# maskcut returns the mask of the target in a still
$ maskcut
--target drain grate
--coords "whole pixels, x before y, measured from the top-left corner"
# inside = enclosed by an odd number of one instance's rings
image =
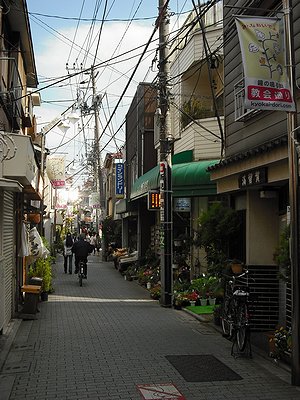
[[[2,373],[7,373],[5,374],[14,373],[20,373],[29,372],[31,364],[31,362],[16,362],[12,363],[6,363],[3,368],[2,371]]]
[[[191,382],[200,382],[223,381],[228,381],[239,380],[243,379],[243,378],[215,357],[212,355],[169,355],[165,357],[181,375],[186,381]]]
[[[34,348],[34,344],[14,344],[12,347],[13,350],[33,350]]]

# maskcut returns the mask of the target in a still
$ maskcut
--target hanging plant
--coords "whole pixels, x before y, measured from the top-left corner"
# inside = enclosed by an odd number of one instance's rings
[[[190,100],[184,102],[182,106],[181,122],[182,128],[185,128],[188,124],[194,120],[206,118],[211,117],[213,113],[204,105],[202,101],[193,96],[189,99]]]

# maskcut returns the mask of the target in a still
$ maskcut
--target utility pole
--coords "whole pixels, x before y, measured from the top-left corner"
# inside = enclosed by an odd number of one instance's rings
[[[94,150],[96,158],[96,190],[99,194],[100,214],[98,209],[96,209],[96,217],[97,233],[99,229],[99,217],[103,218],[104,206],[103,180],[101,164],[100,136],[99,134],[100,130],[99,123],[99,107],[102,97],[96,93],[96,88],[94,68],[92,65],[91,70],[91,76],[93,96],[93,109],[95,121],[94,140]]]
[[[169,36],[168,4],[170,0],[159,0],[159,15],[158,19],[159,29],[159,98],[158,105],[160,112],[160,236],[161,266],[161,297],[160,302],[161,306],[168,307],[172,307],[173,287],[172,256],[172,233],[173,229],[172,220],[172,181],[171,160],[173,141],[170,131],[169,98],[169,79],[170,75],[169,60],[169,51],[167,43]]]
[[[290,215],[290,248],[291,270],[292,296],[292,342],[291,377],[291,384],[300,386],[300,348],[299,344],[300,334],[300,293],[299,248],[299,177],[299,173],[298,158],[296,148],[295,132],[300,129],[297,125],[297,110],[294,112],[287,112],[287,119],[288,149],[290,178],[289,179],[289,193]],[[293,98],[296,105],[295,94],[294,51],[292,37],[293,39],[291,20],[291,0],[283,0],[283,5],[285,28],[287,63],[287,70]]]

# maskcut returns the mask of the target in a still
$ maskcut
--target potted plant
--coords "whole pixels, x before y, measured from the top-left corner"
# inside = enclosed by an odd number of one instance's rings
[[[213,276],[209,276],[207,279],[207,286],[208,300],[210,305],[215,305],[217,296],[219,293],[219,280],[217,277]]]
[[[150,290],[150,297],[155,300],[159,300],[161,295],[161,287],[160,285],[157,285],[153,286]]]
[[[43,300],[47,300],[48,298],[48,293],[53,290],[52,285],[52,260],[51,256],[46,258],[40,258],[36,260],[32,266],[31,265],[29,269],[28,276],[29,278],[36,277],[42,278],[42,286],[41,299]]]
[[[197,301],[199,298],[199,296],[197,292],[196,291],[192,291],[192,292],[187,294],[187,298],[189,301],[191,306],[195,306]]]
[[[270,356],[274,358],[276,360],[274,361],[282,360],[287,361],[289,360],[291,356],[292,342],[292,335],[291,328],[285,328],[282,326],[277,329],[276,329],[274,333],[269,339],[269,341],[272,347],[272,351],[270,351]]]
[[[191,96],[191,98],[183,103],[182,108],[183,112],[181,116],[181,120],[182,128],[186,127],[188,124],[194,120],[205,118],[212,116],[213,116],[213,114],[203,102],[202,100],[196,98],[195,96]]]
[[[192,280],[190,288],[198,293],[201,305],[206,305],[207,303],[207,279],[205,275],[203,275],[200,277]]]
[[[188,305],[190,305],[190,301],[188,298],[188,294],[185,292],[175,292],[174,295],[173,300],[174,308],[179,309]]]

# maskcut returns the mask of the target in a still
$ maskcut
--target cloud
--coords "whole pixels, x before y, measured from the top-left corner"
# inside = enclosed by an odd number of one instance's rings
[[[92,65],[97,45],[100,25],[96,24],[91,40],[90,24],[82,24],[76,34],[75,44],[70,43],[74,37],[75,28],[70,29],[60,29],[60,39],[51,35],[44,41],[43,45],[35,55],[40,84],[42,101],[48,101],[75,100],[78,94],[82,99],[83,95],[89,104],[92,95],[90,74],[83,74],[67,79],[47,89],[41,89],[46,85],[53,83],[69,73],[80,72],[80,68],[87,69]],[[136,47],[144,45],[148,41],[154,27],[145,23],[132,23],[123,40],[122,40],[126,27],[126,23],[105,23],[102,31],[95,63],[98,67],[96,79],[97,92],[102,95],[106,93],[107,97],[100,116],[102,126],[106,125],[106,117],[111,113],[124,89],[133,70],[137,63],[143,48],[132,51]],[[151,65],[157,46],[157,41],[150,46],[151,50],[139,67],[113,120],[113,126],[114,130],[118,129],[124,118],[128,109],[139,82],[143,81]],[[50,121],[64,112],[71,102],[67,103],[48,104],[44,102],[41,107],[35,110],[40,128],[45,123]],[[47,145],[51,148],[70,139],[68,133],[63,140],[60,131],[55,128],[47,136]],[[153,80],[155,73],[151,72],[148,78],[148,82]],[[70,150],[70,145],[61,146],[62,151]],[[102,139],[109,140],[110,129]],[[89,90],[87,85],[79,85],[81,81],[89,82]],[[65,69],[67,61],[69,70]],[[120,135],[124,141],[124,133]],[[128,53],[119,57],[122,53]],[[77,91],[81,86],[80,93]]]

